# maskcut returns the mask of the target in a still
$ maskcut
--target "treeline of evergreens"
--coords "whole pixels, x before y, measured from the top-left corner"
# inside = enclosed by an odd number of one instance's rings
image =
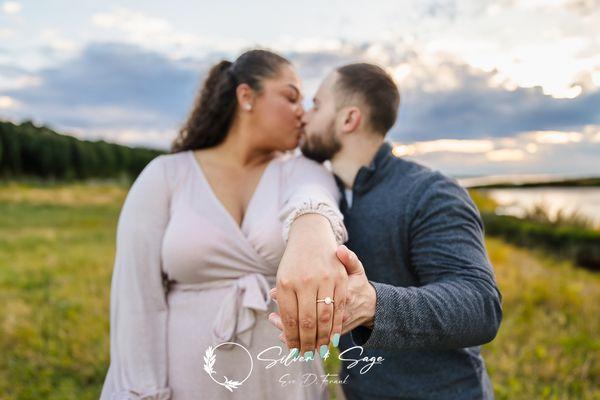
[[[47,127],[34,125],[30,120],[19,124],[14,124],[10,122],[0,121],[0,179],[10,179],[39,178],[46,180],[73,181],[94,178],[105,179],[112,178],[134,180],[150,160],[165,152],[144,148],[134,148],[103,141],[93,141],[81,140],[71,136],[60,134]]]

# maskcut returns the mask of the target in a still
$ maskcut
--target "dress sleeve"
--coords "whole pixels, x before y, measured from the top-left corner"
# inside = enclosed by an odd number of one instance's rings
[[[151,161],[140,174],[131,187],[126,198],[119,217],[116,238],[116,253],[111,286],[110,309],[110,365],[101,399],[120,400],[168,400],[172,396],[167,380],[167,355],[166,326],[168,310],[166,300],[166,293],[161,265],[161,245],[169,214],[170,193],[165,175],[164,156],[159,156]]]
[[[343,222],[343,217],[339,209],[340,194],[332,174],[322,165],[303,156],[297,156],[287,162],[289,169],[285,175],[283,203],[279,219],[283,222],[283,235],[284,243],[287,244],[290,229],[295,219],[302,215],[309,213],[314,213],[322,215],[328,219],[338,244],[346,242],[348,238],[347,232]]]

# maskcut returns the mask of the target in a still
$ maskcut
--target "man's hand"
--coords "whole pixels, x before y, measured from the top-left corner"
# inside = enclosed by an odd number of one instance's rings
[[[371,328],[373,328],[376,302],[376,293],[375,289],[368,280],[363,266],[356,254],[343,245],[337,248],[336,254],[338,258],[344,266],[348,275],[347,295],[347,299],[343,315],[343,324],[341,330],[341,335],[361,325]],[[285,327],[279,314],[272,312],[269,316],[269,321],[276,327],[281,330],[280,340],[287,344],[286,337],[283,332]],[[271,298],[275,300],[281,308],[278,292],[278,288],[273,288],[270,293]],[[338,346],[339,336],[334,341],[334,346]]]
[[[329,221],[323,216],[316,214],[306,214],[297,218],[292,225],[287,246],[278,269],[276,286],[281,325],[286,344],[295,357],[299,351],[306,359],[313,359],[315,348],[325,353],[330,340],[338,339],[342,328],[343,311],[346,301],[346,292],[348,276],[343,265],[335,254],[337,246]],[[317,299],[323,299],[327,297],[334,299],[334,304],[317,303]]]

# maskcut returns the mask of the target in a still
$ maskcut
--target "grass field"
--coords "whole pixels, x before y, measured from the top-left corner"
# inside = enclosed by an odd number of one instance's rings
[[[109,288],[114,256],[114,236],[118,214],[127,188],[111,184],[30,186],[4,183],[0,188],[0,399],[98,399],[109,361]],[[576,268],[566,261],[559,262],[538,252],[519,249],[496,239],[488,239],[487,244],[503,297],[504,318],[497,339],[482,348],[498,399],[600,399],[600,274]]]

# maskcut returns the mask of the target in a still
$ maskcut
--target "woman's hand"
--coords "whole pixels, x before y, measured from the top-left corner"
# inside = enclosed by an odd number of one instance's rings
[[[338,247],[336,254],[339,259],[344,265],[348,275],[347,292],[347,300],[345,309],[343,315],[343,325],[340,333],[344,334],[361,325],[373,329],[377,298],[375,289],[368,280],[363,266],[356,254],[343,245]],[[283,331],[284,328],[280,315],[272,312],[269,316],[269,320],[274,326]],[[278,288],[273,288],[270,293],[270,297],[279,304]],[[282,331],[280,338],[285,344],[286,338]]]
[[[337,245],[329,220],[321,215],[312,213],[300,216],[292,223],[287,246],[278,269],[276,285],[277,293],[277,301],[286,343],[296,357],[298,352],[306,358],[314,359],[313,349],[318,349],[322,354],[326,353],[330,340],[337,347],[342,328],[343,313],[346,302],[346,295],[348,276],[345,268],[336,255]],[[317,303],[317,299],[325,299],[327,296],[334,300],[333,304]]]

